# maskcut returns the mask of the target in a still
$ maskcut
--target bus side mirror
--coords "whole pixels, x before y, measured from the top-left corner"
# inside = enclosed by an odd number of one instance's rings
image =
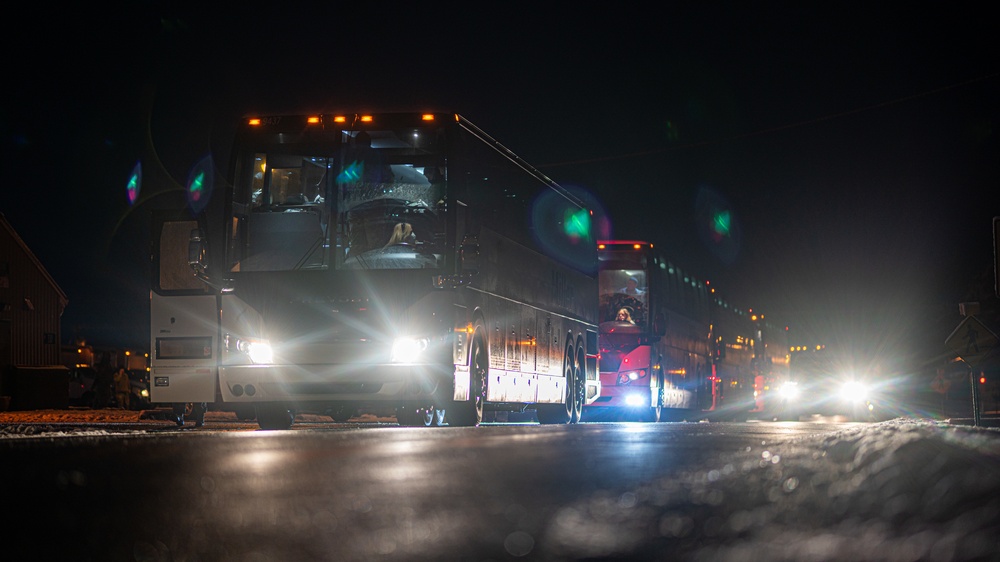
[[[193,229],[190,233],[188,248],[188,263],[196,273],[200,273],[204,272],[206,268],[205,259],[205,248],[203,243],[202,234],[200,229]]]
[[[214,279],[206,273],[208,266],[206,256],[207,252],[207,248],[202,237],[202,231],[199,229],[191,229],[188,245],[188,264],[194,272],[194,276],[209,286],[224,293],[233,292],[233,287],[229,280],[223,279]]]

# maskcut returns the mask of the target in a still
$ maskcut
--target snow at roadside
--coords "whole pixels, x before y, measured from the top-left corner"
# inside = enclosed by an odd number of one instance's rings
[[[512,554],[523,552],[546,559],[673,559],[715,561],[853,560],[902,561],[1000,560],[1000,430],[921,419],[903,418],[872,424],[849,424],[837,431],[805,437],[791,437],[736,451],[721,452],[697,470],[673,473],[623,493],[599,492],[562,509],[550,522],[545,543],[534,545],[532,537],[513,534],[505,545]],[[67,424],[82,421],[129,424],[140,421],[140,412],[110,410],[78,412],[53,411],[0,413],[0,437],[57,437]],[[225,412],[208,412],[206,428],[217,422],[233,423],[235,416]],[[108,433],[99,427],[81,431]],[[175,424],[166,420],[154,422],[169,427]],[[705,424],[706,431],[715,431],[716,424]],[[67,429],[77,436],[79,429]]]
[[[920,560],[1000,560],[1000,430],[913,419],[898,419],[880,423],[854,425],[833,433],[767,443],[743,451],[720,454],[714,464],[702,470],[668,476],[621,495],[591,497],[563,510],[553,521],[550,531],[559,546],[554,557],[621,559],[680,559],[714,561],[839,560],[915,561]]]

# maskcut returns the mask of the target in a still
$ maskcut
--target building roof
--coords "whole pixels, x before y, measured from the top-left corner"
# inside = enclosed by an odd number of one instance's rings
[[[60,304],[64,309],[68,303],[68,297],[55,280],[48,272],[44,266],[20,237],[6,218],[3,213],[0,213],[0,226],[8,232],[13,240],[21,247],[30,260],[34,263],[38,270],[57,293],[59,297]]]

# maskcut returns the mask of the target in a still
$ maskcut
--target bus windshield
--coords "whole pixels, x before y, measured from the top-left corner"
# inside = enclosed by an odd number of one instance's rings
[[[436,268],[442,265],[445,234],[446,169],[434,150],[434,135],[412,128],[405,130],[324,132],[324,139],[309,137],[291,138],[286,134],[250,136],[239,158],[233,196],[229,268],[235,272],[311,269],[399,269]]]
[[[648,322],[647,277],[645,269],[645,259],[640,253],[625,253],[612,257],[608,251],[602,255],[599,274],[599,287],[601,332],[622,334],[640,331]],[[630,325],[637,328],[628,329]]]

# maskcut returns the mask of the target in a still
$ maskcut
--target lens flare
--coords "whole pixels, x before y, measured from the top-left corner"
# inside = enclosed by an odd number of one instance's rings
[[[710,252],[726,264],[734,263],[741,249],[741,229],[735,214],[725,197],[711,188],[707,187],[700,187],[697,195],[695,212],[698,235]]]
[[[364,161],[354,161],[343,168],[343,169],[338,175],[337,182],[341,184],[359,181],[364,175]]]
[[[206,206],[211,196],[213,185],[214,169],[210,155],[202,159],[193,169],[187,185],[187,196],[189,205],[195,213],[201,212]]]
[[[531,223],[533,236],[545,253],[556,260],[581,270],[592,270],[596,265],[596,240],[592,231],[591,210],[556,190],[546,190],[533,201],[531,207]]]
[[[127,197],[129,205],[134,205],[138,198],[140,192],[142,175],[141,167],[141,163],[137,162],[133,169],[126,186]]]
[[[589,238],[591,231],[590,211],[586,209],[581,209],[577,210],[567,209],[565,215],[563,223],[564,232],[568,237],[575,242],[582,238]]]

